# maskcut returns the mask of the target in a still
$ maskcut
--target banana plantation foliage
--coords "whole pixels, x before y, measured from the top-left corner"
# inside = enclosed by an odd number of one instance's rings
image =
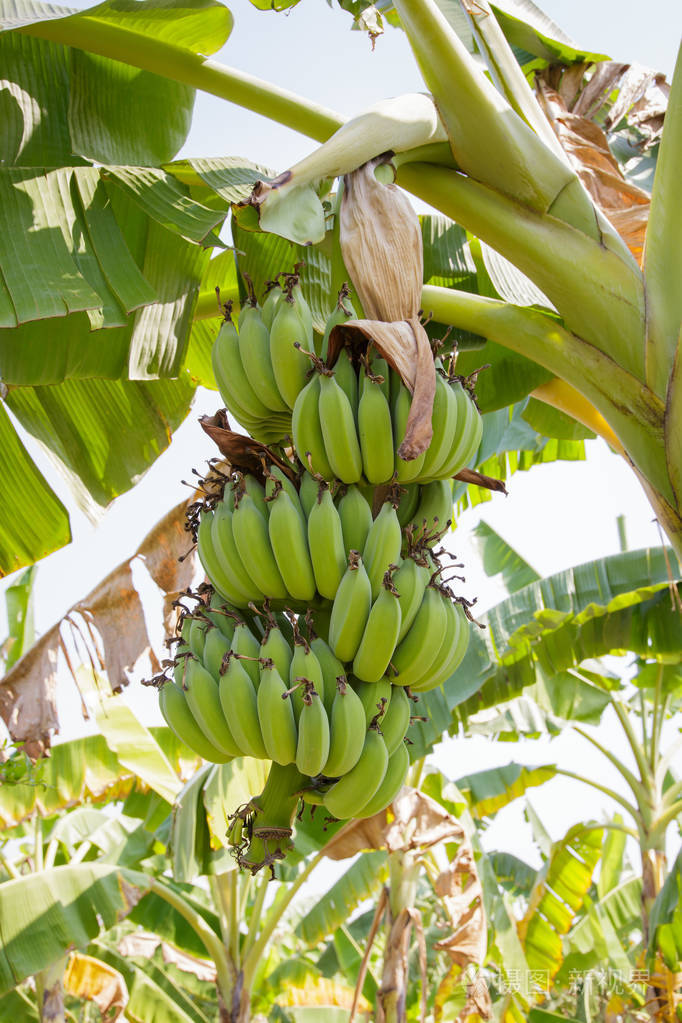
[[[494,1021],[682,1021],[682,788],[679,729],[682,700],[682,389],[679,372],[682,312],[682,67],[669,85],[663,75],[578,48],[531,0],[396,0],[378,5],[340,0],[349,26],[367,32],[374,48],[384,32],[404,32],[425,88],[360,109],[350,119],[210,57],[229,42],[235,13],[216,0],[109,0],[80,12],[25,0],[0,0],[2,88],[0,287],[1,572],[10,575],[0,708],[7,735],[0,749],[0,1017],[25,1021],[127,1020],[151,1023]],[[484,521],[475,530],[481,565],[507,594],[495,607],[480,611],[466,588],[447,536],[466,509],[505,492],[515,471],[584,457],[584,441],[600,436],[637,476],[666,545],[604,557],[545,578]],[[76,502],[92,511],[127,493],[167,446],[201,386],[215,392],[215,413],[201,418],[206,444],[187,500],[168,510],[134,552],[39,638],[33,626],[33,587],[40,560],[72,540],[69,512],[32,457],[38,443],[60,469]],[[212,158],[177,158],[189,131],[197,89],[307,135],[311,153],[288,170],[220,151]],[[566,734],[597,753],[617,784],[553,763],[519,762],[448,778],[428,756],[444,736],[514,741]],[[552,838],[529,793],[557,778],[600,791],[608,809]],[[518,799],[532,838],[523,857],[493,848],[486,826]],[[56,743],[66,691],[96,725],[94,735]],[[143,687],[166,724],[149,728],[133,710]],[[252,1],[272,33],[289,2]],[[156,586],[163,621],[155,624],[137,585]],[[436,210],[417,217],[410,196]]]

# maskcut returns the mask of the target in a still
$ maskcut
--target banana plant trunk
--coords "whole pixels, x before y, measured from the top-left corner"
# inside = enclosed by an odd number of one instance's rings
[[[231,994],[230,1004],[227,1006],[219,994],[219,1023],[250,1023],[251,1017],[251,990],[244,986],[244,976],[241,970]]]
[[[407,993],[409,940],[412,929],[419,866],[414,862],[414,856],[409,852],[391,852],[389,856],[389,892],[387,922],[387,934],[381,984],[377,994],[376,1023],[406,1023],[406,999]]]

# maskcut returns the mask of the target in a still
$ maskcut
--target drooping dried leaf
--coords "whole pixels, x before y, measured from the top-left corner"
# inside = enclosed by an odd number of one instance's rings
[[[500,492],[506,495],[508,494],[504,481],[483,474],[475,470],[465,468],[456,473],[453,478],[462,482],[474,485],[496,492]]]
[[[332,366],[345,344],[354,347],[373,344],[379,353],[399,375],[413,396],[404,439],[399,450],[399,456],[405,460],[415,459],[428,447],[432,437],[432,428],[431,424],[436,383],[435,366],[428,336],[416,317],[405,321],[386,322],[375,320],[348,320],[343,324],[335,326],[330,333],[328,363]]]
[[[650,199],[646,192],[626,180],[617,162],[611,153],[605,133],[595,122],[567,110],[560,94],[539,80],[538,84],[544,109],[561,143],[577,173],[595,203],[606,215],[641,264],[644,240],[649,213]]]
[[[190,557],[178,560],[186,554],[188,546],[188,537],[185,527],[187,501],[182,501],[169,511],[153,528],[144,539],[136,552],[136,556],[141,557],[147,570],[158,587],[166,594],[174,594],[184,590],[191,584],[194,572],[194,560]]]
[[[142,603],[133,583],[130,561],[115,568],[83,601],[76,604],[72,610],[80,614],[95,627],[101,638],[104,649],[104,664],[112,691],[118,692],[129,683],[127,671],[132,669],[137,661],[150,647]]]
[[[60,643],[59,626],[56,625],[39,639],[13,667],[0,684],[0,713],[13,740],[25,742],[25,752],[34,759],[44,754],[50,745],[51,732],[59,729],[56,705],[56,684],[58,655]]]
[[[325,855],[332,860],[341,860],[352,857],[365,850],[385,848],[384,836],[387,822],[387,811],[384,810],[370,818],[350,821],[340,829],[324,847]]]
[[[90,956],[75,952],[70,955],[63,980],[65,990],[74,997],[84,998],[94,1002],[102,1016],[113,1023],[120,1018],[128,1002],[128,992],[123,975],[108,964]]]
[[[382,1010],[377,1015],[378,1020],[390,1018],[395,1015],[396,1002],[401,1005],[407,986],[407,973],[410,938],[413,926],[416,932],[419,954],[419,960],[421,979],[421,1023],[425,1022],[427,993],[426,976],[426,947],[422,921],[419,912],[412,907],[404,907],[392,922],[385,947],[382,980],[378,993],[378,1003]],[[402,1015],[399,1011],[397,1017]]]
[[[253,474],[263,483],[265,482],[263,462],[277,465],[285,472],[291,476],[291,468],[272,452],[270,448],[250,437],[231,430],[226,409],[220,409],[212,416],[203,416],[199,418],[200,425],[217,446],[231,467],[236,470]]]
[[[340,242],[342,255],[367,317],[388,322],[414,319],[419,311],[423,278],[423,251],[420,225],[409,200],[396,185],[379,183],[375,175],[376,166],[387,161],[379,157],[345,177],[340,210]]]

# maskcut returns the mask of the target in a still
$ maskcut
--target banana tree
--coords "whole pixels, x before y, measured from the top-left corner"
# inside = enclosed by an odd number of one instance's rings
[[[254,182],[274,179],[266,169],[235,158],[169,163],[186,133],[194,88],[198,87],[323,141],[343,125],[344,117],[208,58],[229,36],[232,15],[215,1],[187,8],[148,1],[133,11],[113,3],[75,15],[53,7],[28,11],[9,1],[3,9],[3,45],[14,93],[34,97],[33,105],[12,108],[12,130],[6,138],[7,237],[22,241],[1,259],[6,287],[4,380],[6,405],[27,431],[47,445],[94,501],[103,505],[128,487],[165,445],[172,430],[187,412],[196,382],[208,382],[205,333],[189,330],[192,317],[214,316],[213,276],[231,297],[239,294],[231,256],[210,271],[207,257],[231,203],[245,201]],[[672,186],[666,184],[675,155],[660,160],[647,256],[647,321],[650,376],[644,372],[643,277],[623,242],[589,201],[535,102],[503,36],[529,47],[543,69],[556,60],[578,67],[601,57],[573,49],[550,22],[550,35],[486,4],[448,8],[449,23],[430,2],[389,12],[407,32],[439,111],[424,97],[390,103],[347,126],[331,148],[351,163],[328,168],[317,159],[305,172],[314,179],[352,168],[379,150],[396,150],[397,180],[472,231],[478,295],[434,284],[426,288],[422,305],[444,324],[455,323],[461,336],[487,338],[483,361],[505,365],[496,408],[531,392],[598,430],[633,462],[671,536],[675,537],[674,428],[668,428],[668,453],[661,455],[664,380],[673,346],[667,325],[675,317],[674,288],[666,289],[660,264],[675,275]],[[31,538],[19,528],[18,492],[7,493],[10,529],[4,571],[29,562],[69,539],[67,512],[35,468],[7,419],[2,448],[23,485],[22,501],[42,510]],[[287,234],[300,206],[324,228],[324,209],[298,170],[286,188],[270,190],[260,209],[261,221]],[[492,273],[499,286],[509,271],[495,264],[494,247],[522,269],[546,294],[516,274],[510,302],[486,301],[482,281]],[[497,94],[453,33],[453,24],[468,47],[483,54],[501,91]],[[674,148],[677,100],[673,100],[663,154]],[[32,233],[21,230],[32,207],[43,210]],[[515,308],[521,294],[542,306],[535,310]],[[443,98],[457,92],[458,123]],[[239,216],[249,229],[258,225],[243,205]],[[106,465],[90,454],[111,444]],[[616,380],[605,398],[600,387],[607,373]],[[51,338],[49,360],[42,349],[48,324]],[[19,267],[33,266],[30,290]],[[114,344],[98,344],[102,326]],[[49,87],[55,77],[65,84],[61,91]],[[133,94],[137,101],[127,107],[121,98]]]
[[[570,727],[619,773],[618,790],[574,769],[549,765],[543,769],[484,772],[456,782],[474,814],[483,819],[527,788],[561,774],[601,792],[617,805],[621,817],[607,826],[636,840],[639,856],[641,959],[650,956],[651,974],[646,1001],[652,1018],[669,1018],[679,1002],[679,962],[663,956],[657,923],[668,871],[665,843],[671,827],[682,822],[682,788],[674,766],[681,742],[670,729],[680,710],[681,679],[679,666],[682,647],[677,588],[665,578],[677,570],[673,562],[663,569],[660,583],[651,585],[656,575],[649,570],[649,585],[642,586],[643,552],[630,552],[574,569],[560,577],[540,581],[529,564],[484,524],[479,530],[488,570],[494,574],[503,569],[510,596],[485,616],[494,636],[474,644],[468,664],[452,676],[450,694],[464,691],[474,664],[487,679],[478,697],[465,698],[454,710],[472,732],[514,737],[556,734]],[[528,944],[532,930],[540,937],[553,917],[532,900],[520,927]],[[607,711],[620,730],[624,755],[603,742],[586,727],[600,722]],[[620,677],[599,661],[606,653],[634,652],[634,665]],[[658,557],[662,568],[672,553],[649,551],[645,556],[650,567]],[[544,608],[532,600],[531,592],[544,594]],[[503,698],[493,707],[491,693],[501,694],[506,686]],[[667,913],[672,918],[670,889],[668,884]],[[567,888],[560,899],[570,905]],[[599,604],[594,600],[596,587],[600,591]],[[586,862],[584,849],[578,857]],[[555,960],[556,973],[562,957]]]

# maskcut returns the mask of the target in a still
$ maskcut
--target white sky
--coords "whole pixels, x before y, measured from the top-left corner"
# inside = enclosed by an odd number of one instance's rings
[[[545,575],[619,550],[615,516],[625,513],[630,548],[659,543],[650,509],[633,475],[599,440],[589,444],[588,463],[560,463],[517,474],[511,481],[509,498],[500,497],[463,517],[453,542],[467,566],[467,595],[478,595],[480,610],[496,602],[503,593],[479,571],[468,533],[481,515]],[[350,115],[382,97],[424,89],[403,34],[389,28],[372,53],[363,34],[349,31],[350,17],[318,0],[304,0],[287,16],[258,12],[245,0],[230,4],[236,22],[232,37],[217,58]],[[117,564],[129,556],[155,522],[188,492],[179,482],[215,452],[197,422],[198,414],[214,411],[219,403],[214,393],[204,391],[171,446],[134,490],[118,499],[95,527],[76,511],[71,519],[76,542],[40,563],[36,588],[36,616],[39,632],[47,629]],[[682,24],[682,6],[678,0],[569,0],[546,0],[540,5],[583,47],[610,53],[614,58],[641,62],[671,74]],[[280,171],[311,150],[311,143],[299,135],[210,96],[197,95],[194,126],[181,156],[242,155]],[[443,743],[435,760],[451,777],[514,760],[553,761],[561,754],[562,762],[606,778],[603,762],[594,758],[582,739],[569,735],[552,744],[494,745],[479,739]],[[531,795],[555,838],[570,822],[601,815],[604,800],[577,786],[556,781]],[[529,833],[520,821],[520,803],[499,815],[485,842],[528,856]],[[155,715],[151,693],[133,685],[127,697],[146,720]],[[75,702],[69,701],[74,717],[63,724],[62,737],[67,738],[84,730]],[[53,470],[44,471],[62,497],[65,489]],[[619,742],[611,729],[607,741]]]

